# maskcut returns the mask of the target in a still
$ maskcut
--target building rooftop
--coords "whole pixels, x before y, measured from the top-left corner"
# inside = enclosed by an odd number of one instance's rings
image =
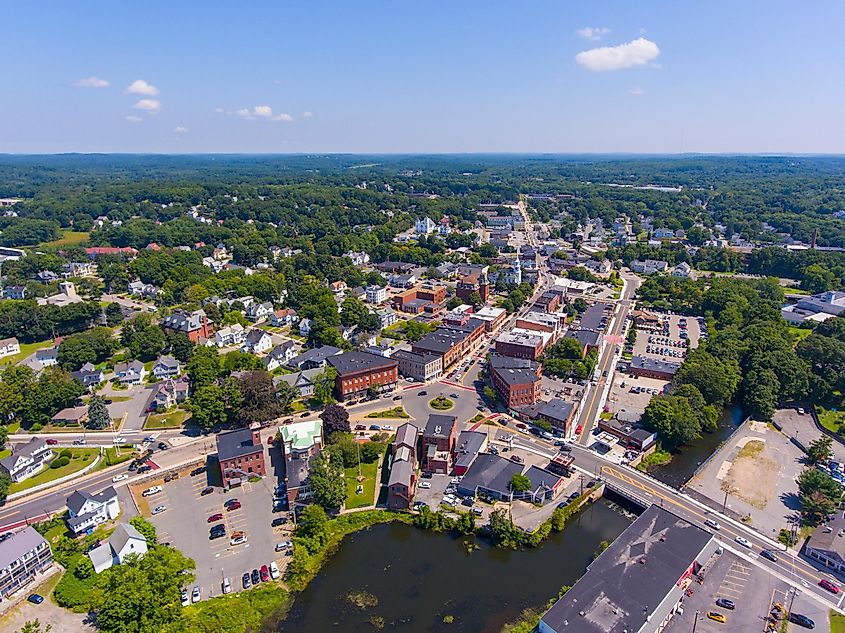
[[[542,345],[545,340],[542,333],[515,328],[510,331],[502,332],[497,338],[495,343],[501,343],[515,345],[535,347]]]
[[[531,360],[504,356],[495,353],[490,355],[490,367],[496,374],[500,378],[509,385],[519,385],[528,383],[539,379],[539,375],[540,363]]]
[[[712,539],[711,533],[653,504],[611,544],[589,567],[585,575],[542,616],[541,624],[546,630],[570,633],[617,633],[639,631],[650,618],[653,612],[670,593]]]
[[[426,364],[438,360],[440,357],[433,354],[412,352],[407,350],[398,350],[393,353],[391,357],[396,360],[407,360],[415,362],[425,363]]]
[[[833,520],[828,522],[826,526],[821,526],[815,529],[806,545],[814,549],[835,553],[843,560],[845,560],[845,519],[842,512],[838,512]]]
[[[444,438],[449,437],[452,433],[453,428],[457,422],[457,417],[438,414],[430,414],[424,432],[424,437],[429,438]]]
[[[218,459],[222,461],[258,452],[263,450],[263,444],[254,445],[252,430],[248,428],[241,429],[221,434],[217,436],[217,441]]]
[[[340,376],[361,371],[370,371],[381,368],[387,368],[394,367],[398,364],[395,360],[377,355],[359,351],[354,351],[328,357],[327,362],[335,368]]]
[[[562,422],[566,422],[571,415],[574,408],[573,403],[565,401],[559,398],[555,398],[547,402],[542,403],[538,410],[539,414],[547,418]]]
[[[281,426],[279,429],[285,447],[289,447],[293,450],[298,451],[306,450],[313,446],[322,436],[322,420],[317,419],[313,420],[298,422]]]
[[[463,466],[468,467],[475,459],[487,442],[487,435],[485,432],[465,430],[459,434],[455,449],[455,460],[454,464],[457,468]]]
[[[583,330],[580,329],[576,330],[568,330],[563,337],[577,339],[581,344],[583,348],[590,347],[599,347],[602,335],[602,334],[598,332],[590,330]]]
[[[414,425],[408,422],[399,426],[393,443],[395,446],[406,445],[416,448],[417,438],[420,430]]]
[[[680,363],[674,363],[637,355],[632,358],[631,367],[648,371],[656,371],[673,375],[680,367]]]
[[[28,526],[17,532],[11,537],[0,543],[0,569],[5,569],[28,552],[36,549],[43,544],[48,543],[32,526]]]
[[[291,360],[290,365],[296,367],[308,362],[319,364],[325,361],[330,357],[341,353],[342,349],[331,346],[322,346],[318,348],[310,349],[295,357]]]
[[[510,494],[510,482],[513,475],[522,472],[522,465],[513,462],[500,456],[487,453],[483,453],[478,455],[464,476],[460,484],[460,488],[473,491],[482,488],[506,495]]]

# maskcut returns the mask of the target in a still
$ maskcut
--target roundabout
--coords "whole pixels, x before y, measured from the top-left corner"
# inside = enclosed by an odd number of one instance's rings
[[[440,412],[447,411],[451,410],[454,406],[454,402],[450,399],[441,394],[435,398],[429,401],[428,405],[430,408]]]

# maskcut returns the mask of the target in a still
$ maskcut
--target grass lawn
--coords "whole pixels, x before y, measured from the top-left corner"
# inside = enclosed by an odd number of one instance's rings
[[[393,418],[408,419],[410,417],[401,405],[388,409],[367,414],[366,418]]]
[[[347,484],[347,492],[346,509],[358,508],[372,505],[374,500],[375,486],[378,462],[374,462],[367,464],[361,463],[361,473],[364,478],[361,482],[357,482],[358,470],[357,466],[355,466],[345,469],[345,476]],[[363,486],[363,490],[362,494],[356,494],[356,490],[359,483]]]
[[[61,247],[79,244],[85,241],[90,237],[88,232],[66,230],[62,232],[62,237],[56,240],[40,244],[40,246],[50,246]]]
[[[93,448],[84,448],[82,449],[69,449],[72,453],[72,457],[70,461],[67,465],[54,469],[49,467],[44,468],[35,476],[18,483],[12,483],[9,487],[9,495],[18,492],[52,481],[79,471],[91,463],[100,450]],[[54,459],[58,459],[57,455]]]
[[[19,432],[20,430],[20,422],[13,422],[8,425],[7,430],[9,434],[14,434]]]
[[[429,406],[433,409],[442,411],[449,410],[454,406],[454,402],[448,398],[441,396],[437,397],[429,402]]]
[[[116,447],[110,447],[106,449],[104,457],[100,461],[94,470],[100,470],[131,460],[135,455],[135,451],[133,445],[122,445],[120,448],[120,455],[117,455],[117,451]]]
[[[830,618],[830,629],[831,633],[845,633],[845,616],[840,615],[837,613],[831,611]]]
[[[7,449],[0,451],[0,459],[2,459],[11,455],[11,449]]]
[[[0,361],[0,365],[10,365],[18,363],[37,351],[49,347],[53,345],[53,339],[48,340],[35,343],[26,343],[20,344],[20,353],[5,357]]]
[[[845,412],[834,410],[828,410],[816,404],[816,410],[819,421],[824,428],[835,433],[839,433],[841,425],[845,424]]]
[[[796,326],[789,326],[788,329],[791,334],[795,337],[796,344],[801,342],[801,341],[812,333],[811,329],[795,327]]]
[[[189,412],[179,409],[170,412],[161,414],[149,414],[143,428],[146,430],[151,429],[156,429],[179,428],[183,425]]]
[[[304,411],[308,408],[305,403],[300,400],[295,400],[297,401],[292,402],[290,406],[292,414],[293,413]]]
[[[484,419],[485,415],[481,413],[478,413],[472,418],[467,422],[472,423],[478,422]]]

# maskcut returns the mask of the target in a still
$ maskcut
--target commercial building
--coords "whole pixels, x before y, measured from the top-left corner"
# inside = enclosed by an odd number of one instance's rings
[[[514,327],[511,331],[500,333],[495,342],[495,351],[500,355],[536,360],[540,358],[547,344],[552,340],[549,333],[528,330]]]
[[[485,306],[473,314],[474,319],[475,318],[485,322],[485,331],[488,333],[494,332],[498,330],[507,317],[507,313],[506,309],[489,306]]]
[[[629,369],[630,373],[636,376],[646,377],[664,380],[671,380],[674,375],[680,367],[680,363],[674,363],[637,355],[632,358],[631,364]]]
[[[456,443],[453,464],[454,474],[458,476],[464,475],[477,458],[479,454],[486,450],[488,443],[488,437],[486,432],[478,431],[465,430],[460,432]]]
[[[491,381],[496,390],[509,409],[515,409],[523,406],[536,404],[541,396],[541,385],[542,367],[540,363],[527,359],[504,356],[497,354],[491,354],[489,365]]]
[[[520,499],[536,503],[544,503],[553,499],[561,489],[562,477],[544,469],[532,465],[523,472],[524,466],[497,455],[481,452],[467,470],[457,488],[459,495],[471,497],[482,496],[506,502],[512,499]],[[513,491],[509,485],[514,474],[524,474],[532,484],[528,491]]]
[[[571,402],[566,401],[559,398],[555,398],[549,401],[541,401],[531,407],[522,408],[521,412],[525,418],[530,420],[535,424],[539,421],[543,421],[551,425],[555,432],[563,435],[567,434],[575,412],[575,405]]]
[[[66,504],[68,511],[67,525],[74,535],[82,534],[109,520],[113,520],[117,518],[120,512],[120,507],[116,491],[113,487],[109,487],[95,495],[82,491],[77,490],[68,497]]]
[[[468,316],[464,325],[451,325],[447,327],[440,327],[434,332],[427,335],[417,342],[412,344],[412,352],[420,354],[430,354],[442,357],[443,372],[447,371],[452,365],[460,360],[473,350],[479,343],[485,331],[485,322]]]
[[[561,329],[561,320],[558,315],[535,311],[531,311],[516,320],[515,327],[522,329],[548,333],[552,335],[552,340],[555,340]]]
[[[663,631],[681,603],[684,594],[696,575],[716,551],[718,544],[709,532],[653,504],[591,563],[583,577],[541,617],[539,633],[657,633]]]
[[[600,347],[603,335],[599,332],[591,330],[571,329],[564,334],[564,338],[573,338],[577,340],[581,343],[583,355],[585,356],[592,350],[598,350]]]
[[[53,555],[49,544],[32,526],[27,526],[0,543],[0,596],[7,598],[14,593],[35,580],[38,574],[43,572],[53,564]]]
[[[486,266],[482,270],[463,275],[456,284],[456,294],[463,302],[472,303],[470,296],[477,292],[480,297],[482,303],[486,303],[489,296],[489,282],[487,268]]]
[[[398,350],[392,354],[392,358],[398,362],[398,369],[400,374],[405,377],[424,382],[439,379],[442,374],[442,356],[426,353],[416,353],[404,350]]]
[[[600,430],[611,434],[618,438],[626,447],[639,451],[645,450],[654,444],[657,440],[657,433],[647,430],[636,424],[616,419],[605,420],[600,418],[598,421],[598,426]]]
[[[342,401],[365,394],[369,389],[374,389],[380,393],[394,389],[398,382],[398,362],[394,359],[358,351],[354,351],[327,357],[327,362],[336,370],[335,390],[338,400]]]
[[[561,300],[561,295],[558,293],[547,291],[542,294],[533,305],[536,310],[548,313],[553,313],[559,309]]]
[[[805,554],[830,569],[837,573],[845,572],[845,531],[845,520],[841,512],[837,512],[833,520],[828,522],[824,525],[817,527],[807,542],[805,548]]]
[[[318,455],[323,448],[322,425],[322,420],[317,420],[298,422],[279,427],[285,467],[284,479],[289,503],[306,500],[312,496],[309,481],[310,463]]]
[[[173,313],[161,320],[160,325],[164,330],[176,333],[185,333],[192,342],[197,343],[202,339],[206,339],[210,337],[212,333],[212,325],[206,314],[203,310],[197,310],[189,313],[182,310],[175,310]]]
[[[396,437],[392,445],[391,465],[388,486],[387,507],[392,510],[405,510],[410,509],[415,494],[417,481],[416,462],[417,439],[419,431],[416,426],[410,423],[404,423],[397,430]]]
[[[240,485],[251,476],[264,476],[266,472],[265,468],[264,449],[260,436],[260,427],[256,424],[251,427],[217,435],[217,449],[219,465],[224,488]]]
[[[453,416],[434,414],[430,415],[423,433],[421,443],[421,469],[426,472],[445,474],[450,473],[457,432],[457,418]]]

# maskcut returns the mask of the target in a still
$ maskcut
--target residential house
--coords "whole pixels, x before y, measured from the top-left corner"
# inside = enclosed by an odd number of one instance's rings
[[[251,322],[259,322],[265,320],[274,312],[272,302],[266,302],[260,303],[256,302],[247,307],[245,315]]]
[[[190,394],[190,383],[187,376],[183,376],[178,379],[170,379],[156,384],[153,389],[149,402],[149,408],[158,411],[163,411],[169,409],[185,402]]]
[[[59,426],[80,426],[87,422],[89,416],[88,407],[84,404],[83,406],[71,407],[65,408],[52,416],[51,420],[54,425]]]
[[[88,277],[96,275],[97,271],[97,264],[90,262],[70,262],[64,266],[66,272],[72,277]]]
[[[415,275],[411,274],[398,274],[390,276],[390,285],[399,288],[409,288],[416,284],[417,279]]]
[[[272,326],[279,327],[290,326],[297,322],[298,318],[296,311],[290,308],[277,310],[270,315],[270,320]]]
[[[661,272],[666,272],[668,268],[668,263],[663,260],[652,260],[648,259],[646,260],[635,260],[631,262],[630,267],[632,271],[640,274],[649,275]]]
[[[17,338],[12,337],[0,340],[0,358],[20,353],[20,345]]]
[[[127,385],[138,385],[143,382],[147,374],[146,370],[143,363],[137,360],[132,360],[134,361],[117,363],[114,368],[116,379],[121,383]]]
[[[53,556],[49,543],[32,527],[28,525],[21,530],[14,533],[0,543],[0,596],[7,598],[35,580],[39,575],[52,566]]]
[[[344,254],[344,256],[350,259],[353,266],[362,266],[368,264],[370,261],[370,256],[365,252],[357,252],[350,251]]]
[[[390,326],[395,324],[398,320],[397,314],[393,311],[389,309],[383,309],[375,311],[379,318],[380,326],[382,329]]]
[[[36,277],[41,283],[46,284],[53,283],[59,280],[58,274],[51,270],[42,270],[36,274]]]
[[[323,371],[322,369],[306,369],[297,372],[281,375],[274,377],[274,383],[278,385],[280,382],[285,382],[299,391],[300,397],[304,398],[308,398],[313,396],[315,392],[315,382],[317,378]]]
[[[265,369],[271,372],[284,365],[288,365],[297,355],[297,346],[294,341],[288,340],[273,348],[270,352],[264,359]]]
[[[309,482],[310,466],[313,459],[319,454],[323,447],[322,420],[316,419],[279,426],[281,445],[285,466],[284,481],[286,485],[288,501],[291,504],[309,499],[312,495]]]
[[[366,300],[368,303],[377,304],[383,303],[387,298],[387,290],[383,287],[375,285],[371,285],[366,287]]]
[[[55,346],[38,350],[37,350],[35,354],[36,361],[43,367],[55,366],[57,364],[58,346]]]
[[[93,387],[104,381],[104,372],[89,362],[83,365],[79,370],[72,372],[72,376],[81,382],[87,388]]]
[[[675,277],[689,278],[691,273],[691,269],[690,265],[686,262],[681,262],[674,268],[671,274]]]
[[[339,294],[345,292],[347,289],[347,284],[343,281],[335,281],[330,284],[330,290],[335,294]]]
[[[217,347],[225,347],[243,344],[245,333],[243,326],[239,324],[234,324],[219,329],[215,333],[213,341]]]
[[[309,369],[322,368],[326,366],[328,358],[342,353],[341,349],[331,346],[320,346],[322,347],[307,350],[292,359],[289,363],[290,367],[301,369]]]
[[[14,285],[10,286],[6,286],[3,290],[3,299],[21,300],[25,299],[28,291],[27,287],[23,285]]]
[[[305,318],[299,322],[299,332],[300,336],[307,337],[310,333],[312,324],[311,319]]]
[[[250,427],[217,435],[217,444],[218,460],[224,488],[241,485],[251,476],[264,476],[266,472],[265,468],[264,447],[261,442],[259,425],[255,424]]]
[[[95,573],[99,573],[116,565],[124,563],[129,555],[135,555],[142,558],[148,551],[148,545],[144,536],[133,526],[127,523],[121,523],[115,530],[106,542],[88,552],[89,557],[93,565]]]
[[[429,235],[435,231],[437,225],[429,217],[424,217],[415,221],[415,232],[419,235]]]
[[[0,472],[7,474],[13,482],[20,482],[37,474],[54,455],[45,438],[32,438],[28,443],[12,447],[12,454],[0,460]]]
[[[107,521],[116,519],[120,512],[120,508],[117,493],[113,487],[109,487],[95,495],[87,492],[76,490],[67,499],[68,516],[67,523],[72,533],[77,536],[90,531],[99,525]]]
[[[164,330],[176,333],[185,333],[192,342],[197,343],[201,338],[206,339],[210,338],[212,331],[212,325],[206,314],[203,310],[197,310],[189,313],[182,310],[176,310],[161,321],[160,325]]]
[[[245,339],[242,347],[243,351],[255,354],[262,354],[268,351],[272,348],[273,344],[272,336],[267,332],[259,328],[252,328],[248,333]]]
[[[180,362],[171,356],[170,355],[160,356],[153,367],[152,372],[157,379],[171,378],[179,375],[182,370]]]

